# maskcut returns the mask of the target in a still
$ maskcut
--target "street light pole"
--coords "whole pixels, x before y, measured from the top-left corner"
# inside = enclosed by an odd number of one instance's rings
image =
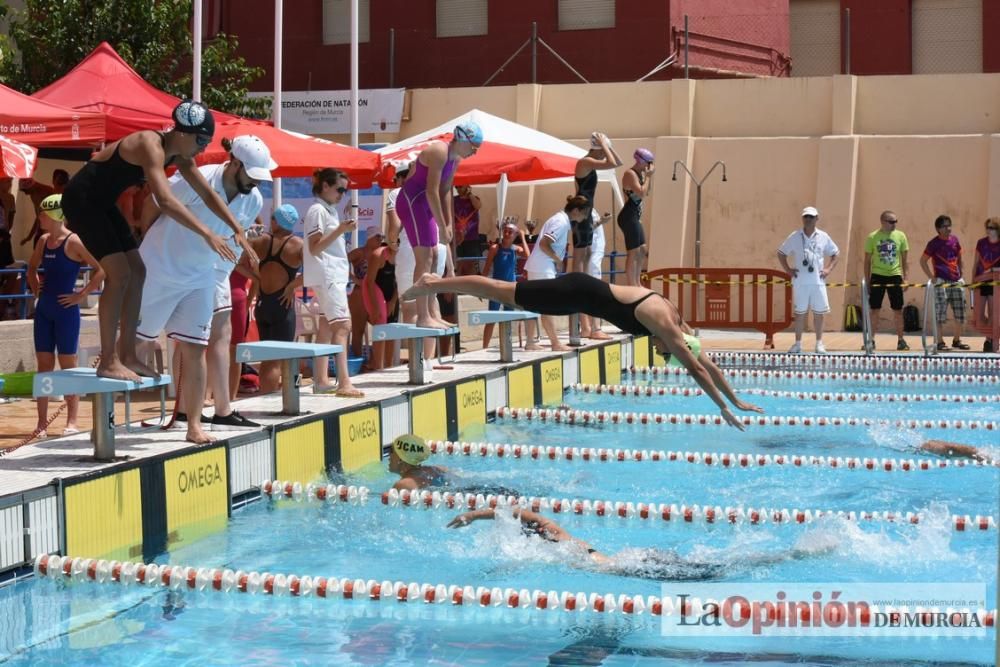
[[[701,241],[701,220],[702,198],[702,185],[720,164],[722,168],[722,181],[727,182],[726,164],[722,161],[716,161],[699,181],[683,161],[677,160],[673,165],[672,181],[677,181],[677,169],[679,165],[686,172],[688,176],[696,185],[696,218],[695,241],[695,253],[694,257],[696,270],[700,269]]]

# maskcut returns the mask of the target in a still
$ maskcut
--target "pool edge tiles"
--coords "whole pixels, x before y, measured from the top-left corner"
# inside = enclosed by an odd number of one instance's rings
[[[512,390],[520,390],[531,405],[560,402],[567,379],[575,379],[579,355],[590,352],[602,374],[609,359],[599,348],[614,344],[620,360],[632,356],[621,353],[621,346],[630,344],[631,337],[616,337],[613,341],[591,342],[569,353],[526,354],[518,365],[495,364],[493,351],[462,353],[452,371],[441,373],[439,382],[419,387],[401,383],[372,389],[372,398],[359,403],[305,395],[304,407],[316,411],[273,423],[274,396],[240,400],[237,408],[271,423],[259,430],[231,434],[208,445],[184,443],[181,432],[157,431],[122,447],[135,457],[109,464],[84,459],[76,441],[65,447],[29,449],[8,460],[15,464],[2,473],[11,481],[0,498],[0,506],[29,515],[41,494],[54,497],[53,527],[6,522],[0,526],[0,542],[23,542],[24,547],[0,563],[0,579],[30,564],[33,555],[58,551],[74,556],[131,558],[152,557],[179,540],[187,542],[224,527],[234,503],[240,504],[265,479],[315,479],[331,468],[354,470],[380,461],[385,445],[404,424],[428,437],[452,438],[468,427],[485,424],[492,411],[488,396],[491,379],[502,378]],[[32,470],[34,457],[71,457],[72,463],[52,468],[50,459],[43,464],[50,473],[41,484],[37,474],[21,475]],[[394,405],[393,429],[383,423],[386,405]],[[401,374],[395,368],[382,378],[392,383]],[[181,475],[189,482],[182,491],[178,485]],[[332,404],[337,407],[325,411],[322,406]]]

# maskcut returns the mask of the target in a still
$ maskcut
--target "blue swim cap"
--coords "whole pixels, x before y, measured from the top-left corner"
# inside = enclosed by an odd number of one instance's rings
[[[638,161],[642,161],[648,163],[652,163],[655,161],[655,157],[652,152],[645,148],[638,148],[634,153],[634,158]]]
[[[483,134],[479,125],[473,121],[469,121],[457,125],[454,130],[454,139],[457,141],[466,141],[478,147],[483,143]]]
[[[273,216],[278,225],[287,231],[292,231],[300,218],[297,210],[291,204],[283,204],[274,211]]]

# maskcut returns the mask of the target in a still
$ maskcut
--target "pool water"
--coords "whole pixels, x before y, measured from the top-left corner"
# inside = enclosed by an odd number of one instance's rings
[[[820,664],[993,664],[995,630],[984,638],[895,640],[887,638],[706,639],[663,637],[657,617],[332,600],[186,592],[181,596],[163,589],[29,580],[0,589],[0,662],[5,664],[200,665],[246,664],[433,665],[557,665]],[[851,523],[831,518],[804,525],[709,525],[559,514],[559,525],[605,554],[624,552],[622,563],[650,548],[669,550],[694,561],[715,564],[723,582],[985,582],[988,604],[997,598],[997,531],[954,532],[951,514],[998,515],[1000,469],[993,467],[948,468],[913,472],[855,471],[822,467],[723,468],[677,462],[573,462],[470,456],[436,456],[430,463],[449,467],[452,489],[500,487],[532,496],[639,502],[801,509],[921,512],[922,524]],[[582,569],[579,549],[523,535],[514,519],[477,522],[460,530],[445,527],[458,512],[382,505],[376,492],[368,504],[354,505],[262,500],[235,512],[227,531],[173,549],[158,562],[302,575],[636,595],[677,595],[686,584]],[[998,432],[949,429],[911,430],[883,426],[823,428],[749,427],[745,433],[719,426],[581,426],[503,419],[461,434],[464,440],[563,446],[838,456],[921,458],[913,450],[925,436],[997,449]],[[911,404],[891,406],[746,396],[775,415],[854,416],[982,420],[998,418],[996,404]],[[715,414],[714,405],[705,397],[617,397],[568,391],[564,400],[577,409]],[[383,490],[395,480],[383,467],[337,480]],[[802,386],[820,391],[859,391],[848,382]],[[957,387],[907,388],[889,392],[957,393]],[[787,390],[788,383],[737,384]]]

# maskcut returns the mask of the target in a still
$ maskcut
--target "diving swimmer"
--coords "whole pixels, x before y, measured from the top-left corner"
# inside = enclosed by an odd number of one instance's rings
[[[566,315],[582,313],[611,322],[625,332],[638,336],[650,335],[657,350],[686,368],[698,384],[719,408],[727,424],[743,430],[744,426],[727,405],[726,398],[739,410],[763,413],[762,408],[739,399],[717,366],[705,355],[692,352],[684,335],[691,331],[683,322],[678,309],[666,298],[647,288],[609,284],[585,274],[570,273],[554,278],[510,283],[477,276],[442,278],[429,274],[422,276],[402,297],[407,300],[422,296],[446,292],[476,296],[545,315]]]

